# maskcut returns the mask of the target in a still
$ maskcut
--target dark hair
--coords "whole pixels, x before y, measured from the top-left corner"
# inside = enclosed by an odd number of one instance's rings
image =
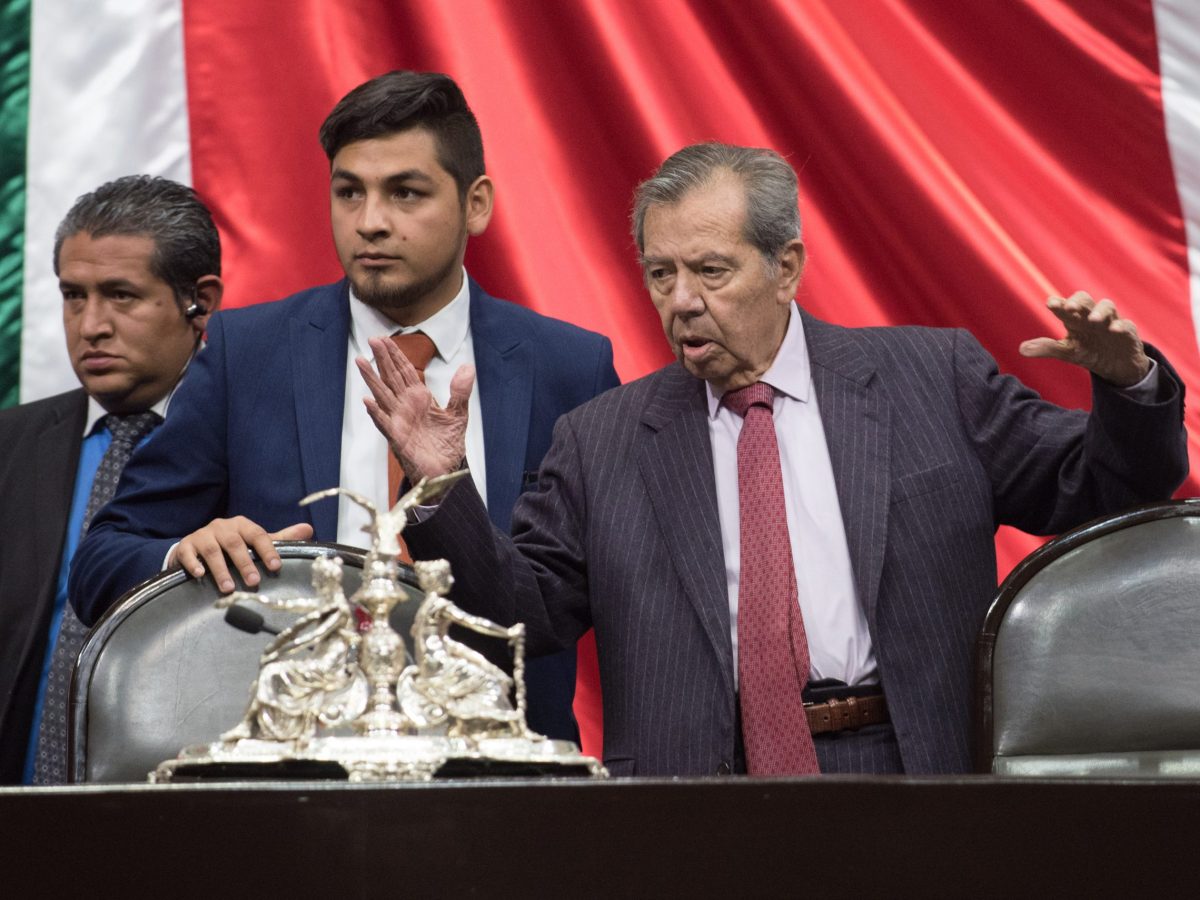
[[[439,164],[454,178],[461,199],[465,198],[468,187],[485,172],[482,140],[478,124],[457,84],[445,74],[427,72],[393,71],[359,85],[340,100],[320,127],[319,140],[330,163],[343,147],[353,142],[381,137],[418,127],[426,128],[435,138]]]
[[[746,219],[743,237],[760,252],[769,265],[778,265],[780,253],[787,244],[801,234],[797,177],[789,163],[773,150],[707,142],[684,147],[664,161],[656,173],[636,187],[632,215],[632,231],[639,254],[644,250],[644,221],[647,210],[651,205],[676,203],[692,190],[715,179],[723,172],[732,173],[741,179],[746,191]]]
[[[190,298],[200,277],[221,274],[221,251],[219,234],[208,209],[192,189],[166,178],[134,174],[113,180],[78,198],[59,225],[55,235],[53,266],[55,274],[59,274],[60,251],[64,240],[79,233],[87,233],[94,237],[113,235],[147,236],[154,241],[155,249],[150,261],[150,272],[171,287],[180,303]]]

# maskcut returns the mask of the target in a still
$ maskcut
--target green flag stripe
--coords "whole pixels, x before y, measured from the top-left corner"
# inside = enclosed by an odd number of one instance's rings
[[[23,267],[26,176],[25,172],[29,93],[30,53],[30,0],[0,0],[0,409],[18,403],[23,291]]]

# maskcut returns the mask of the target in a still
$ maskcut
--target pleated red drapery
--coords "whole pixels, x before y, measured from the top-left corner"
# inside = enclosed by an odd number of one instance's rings
[[[490,291],[613,337],[620,375],[628,381],[665,363],[670,357],[640,280],[627,222],[631,192],[665,156],[689,142],[711,139],[776,148],[798,168],[809,261],[799,301],[818,316],[851,325],[909,323],[970,328],[1009,370],[1058,403],[1088,405],[1087,377],[1061,364],[1018,357],[1021,339],[1058,331],[1043,305],[1047,293],[1080,289],[1113,298],[1194,385],[1200,370],[1188,296],[1185,239],[1164,132],[1153,17],[1149,1],[1051,0],[953,4],[932,0],[846,3],[841,0],[529,0],[360,0],[354,3],[185,1],[187,70],[195,185],[216,212],[225,243],[229,307],[259,302],[340,277],[328,226],[327,165],[315,139],[319,124],[340,95],[372,75],[396,68],[441,69],[460,82],[482,125],[489,170],[497,183],[497,213],[488,233],[471,244],[467,266]],[[587,750],[599,754],[599,707],[593,668],[576,699]],[[1001,575],[1036,544],[1033,539],[1003,531],[998,540]]]

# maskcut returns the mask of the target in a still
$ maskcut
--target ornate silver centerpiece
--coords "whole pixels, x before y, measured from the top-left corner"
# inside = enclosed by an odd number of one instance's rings
[[[253,592],[236,592],[217,600],[217,607],[253,602],[302,614],[272,640],[263,654],[243,719],[215,742],[185,748],[177,758],[161,763],[149,777],[156,782],[216,778],[331,778],[362,782],[428,780],[438,777],[562,775],[606,776],[598,760],[581,755],[573,743],[550,740],[529,730],[525,720],[524,625],[504,627],[460,609],[448,597],[453,581],[447,560],[418,561],[412,565],[424,596],[412,625],[413,659],[388,619],[395,604],[410,602],[400,580],[402,547],[399,539],[410,509],[438,497],[466,470],[419,482],[389,510],[379,510],[367,499],[338,487],[308,496],[302,504],[343,493],[371,512],[370,545],[360,588],[348,599],[342,589],[342,559],[321,557],[312,563],[313,597],[281,599]],[[449,634],[452,624],[509,643],[513,657],[513,676]]]

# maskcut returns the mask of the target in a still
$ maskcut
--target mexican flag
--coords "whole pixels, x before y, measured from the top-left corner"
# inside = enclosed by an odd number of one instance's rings
[[[1200,280],[1200,5],[1192,0],[692,0],[367,0],[347,4],[282,0],[97,0],[89,5],[37,0],[0,0],[0,403],[34,399],[71,387],[51,258],[53,230],[76,196],[122,173],[152,172],[193,184],[214,212],[224,240],[227,307],[261,302],[340,277],[328,226],[327,164],[316,142],[317,127],[337,99],[359,82],[395,67],[447,71],[461,84],[481,123],[498,212],[487,234],[472,241],[467,266],[489,291],[611,336],[621,377],[630,380],[669,361],[668,350],[640,280],[628,227],[631,192],[665,156],[687,143],[708,139],[776,148],[798,169],[809,262],[799,301],[819,317],[850,325],[909,323],[970,328],[1007,369],[1062,405],[1088,405],[1085,373],[1056,362],[1021,359],[1016,350],[1022,339],[1061,331],[1044,307],[1047,295],[1082,289],[1112,300],[1172,360],[1189,386],[1200,388],[1196,325]],[[578,703],[588,751],[600,751],[596,683],[585,676]],[[1033,538],[1001,532],[1001,575],[1037,544]],[[1193,447],[1200,438],[1200,421],[1189,411]],[[1194,476],[1180,493],[1197,494]]]

